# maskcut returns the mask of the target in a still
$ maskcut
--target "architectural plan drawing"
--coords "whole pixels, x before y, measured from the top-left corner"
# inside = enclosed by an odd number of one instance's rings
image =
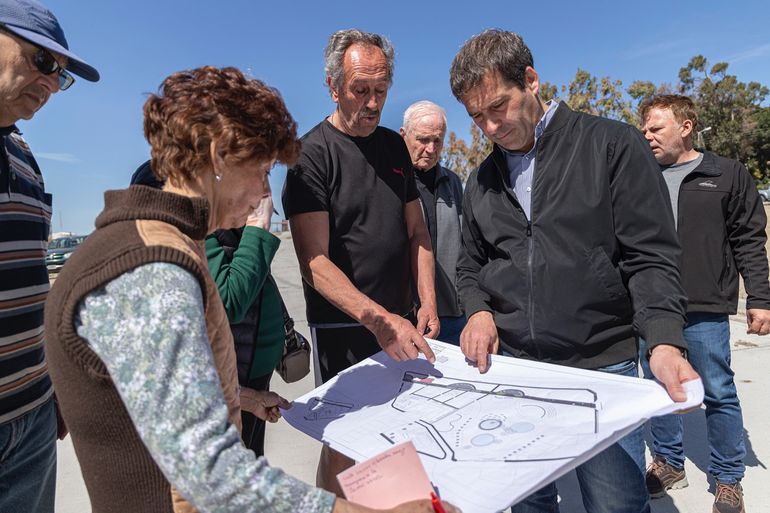
[[[399,393],[390,404],[394,410],[407,414],[414,412],[420,420],[397,426],[380,434],[395,444],[408,440],[413,441],[420,454],[440,459],[449,458],[455,461],[521,461],[553,458],[553,449],[559,446],[574,447],[573,441],[583,435],[593,436],[596,432],[597,407],[595,393],[585,389],[555,389],[544,387],[515,386],[472,380],[459,380],[448,377],[438,378],[405,371]],[[576,456],[579,454],[560,453],[559,458]],[[439,456],[437,446],[449,450]]]
[[[397,363],[381,352],[345,371],[327,383],[300,398],[282,415],[291,425],[360,462],[409,439],[415,447],[432,482],[441,495],[467,513],[492,513],[502,510],[600,452],[652,416],[698,405],[703,397],[701,382],[688,383],[688,403],[674,404],[660,384],[650,381],[493,355],[489,371],[483,375],[466,361],[459,348],[429,339],[437,358],[434,366],[423,359]]]

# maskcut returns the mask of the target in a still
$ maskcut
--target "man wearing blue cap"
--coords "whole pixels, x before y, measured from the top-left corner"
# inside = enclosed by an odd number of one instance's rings
[[[42,5],[32,0],[0,0],[0,177],[0,512],[43,513],[54,511],[57,431],[63,438],[67,428],[58,428],[53,389],[47,372],[43,348],[43,309],[49,286],[45,257],[51,217],[51,195],[46,193],[40,169],[15,125],[19,119],[30,120],[55,92],[69,88],[74,81],[72,73],[92,82],[98,81],[99,73],[70,51],[62,29],[54,15]]]

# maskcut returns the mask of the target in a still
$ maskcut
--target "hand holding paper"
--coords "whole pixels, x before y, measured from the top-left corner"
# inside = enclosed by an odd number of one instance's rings
[[[460,513],[460,510],[447,503],[443,503],[437,499],[434,491],[412,442],[408,441],[393,447],[337,475],[341,487],[347,499],[352,502],[370,508],[400,513],[432,512],[437,513]]]
[[[341,473],[337,477],[346,498],[353,502],[376,509],[388,509],[409,501],[429,498],[434,491],[412,442],[406,442],[395,446]]]

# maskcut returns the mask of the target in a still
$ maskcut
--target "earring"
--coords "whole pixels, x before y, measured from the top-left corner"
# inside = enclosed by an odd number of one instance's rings
[[[221,182],[222,178],[222,176],[218,174],[215,174],[215,179],[217,182]]]

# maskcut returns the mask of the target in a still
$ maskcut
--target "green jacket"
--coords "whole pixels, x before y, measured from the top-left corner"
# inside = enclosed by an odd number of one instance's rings
[[[267,231],[254,227],[247,226],[243,231],[238,246],[230,248],[222,245],[215,235],[208,235],[205,245],[209,268],[218,289],[237,343],[245,337],[256,341],[249,375],[249,379],[270,374],[282,356],[285,335],[280,295],[274,283],[266,278],[270,272],[270,266],[280,244],[280,239]],[[259,298],[260,291],[263,292],[257,315],[248,315],[250,309]]]

